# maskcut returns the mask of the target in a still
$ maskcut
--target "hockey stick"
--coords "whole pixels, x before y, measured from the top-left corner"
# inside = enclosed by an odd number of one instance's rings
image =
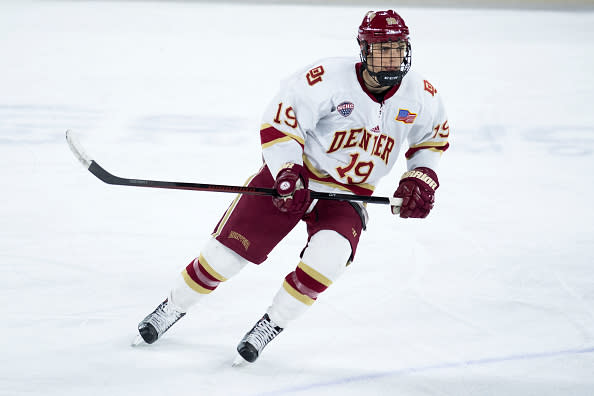
[[[277,196],[276,190],[269,188],[208,184],[149,180],[124,178],[113,175],[102,167],[94,160],[89,157],[83,150],[75,135],[71,130],[66,130],[66,139],[72,152],[75,156],[83,165],[87,169],[94,175],[105,183],[116,185],[172,189],[217,192],[223,192],[241,194],[265,196]],[[402,198],[368,196],[310,191],[310,195],[312,199],[338,200],[347,201],[355,201],[379,204],[383,204],[395,206],[399,208],[402,202]]]

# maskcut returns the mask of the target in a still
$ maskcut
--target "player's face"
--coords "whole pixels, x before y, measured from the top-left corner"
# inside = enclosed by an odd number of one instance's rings
[[[403,41],[394,42],[374,43],[372,42],[369,55],[367,57],[367,62],[371,72],[392,71],[400,70],[401,65],[406,54],[407,44]]]

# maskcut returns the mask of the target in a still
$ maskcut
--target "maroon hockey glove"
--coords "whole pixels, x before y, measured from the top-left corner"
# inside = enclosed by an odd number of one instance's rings
[[[310,194],[308,189],[308,178],[302,166],[294,163],[286,163],[278,173],[274,184],[274,188],[279,196],[272,197],[274,205],[282,212],[294,214],[305,212],[310,201]]]
[[[436,173],[429,168],[421,167],[404,173],[401,179],[399,186],[395,192],[393,197],[398,197],[403,199],[402,205],[399,212],[401,218],[426,218],[434,204],[434,194],[439,185]],[[392,207],[393,214],[398,214],[397,208]]]

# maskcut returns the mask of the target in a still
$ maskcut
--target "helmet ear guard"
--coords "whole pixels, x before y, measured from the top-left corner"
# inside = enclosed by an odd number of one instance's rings
[[[391,10],[385,11],[369,11],[365,16],[358,30],[357,40],[360,47],[360,56],[364,67],[373,79],[374,79],[382,86],[391,86],[398,85],[409,70],[411,66],[411,46],[409,38],[409,30],[404,21],[395,11]],[[369,66],[368,61],[368,57],[371,53],[373,44],[380,43],[390,43],[393,42],[405,42],[406,46],[405,53],[401,60],[399,70],[388,70],[372,71]]]

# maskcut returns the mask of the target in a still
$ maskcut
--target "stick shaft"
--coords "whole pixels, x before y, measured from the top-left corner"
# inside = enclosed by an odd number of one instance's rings
[[[276,190],[269,188],[198,183],[165,181],[125,178],[114,175],[103,168],[86,154],[71,131],[66,131],[66,139],[72,151],[77,158],[91,173],[104,182],[113,185],[130,186],[154,188],[215,192],[222,192],[240,194],[268,196],[278,196]],[[400,206],[401,199],[397,198],[358,195],[334,193],[329,193],[310,191],[311,199],[341,200],[346,201],[356,201],[370,203]]]

